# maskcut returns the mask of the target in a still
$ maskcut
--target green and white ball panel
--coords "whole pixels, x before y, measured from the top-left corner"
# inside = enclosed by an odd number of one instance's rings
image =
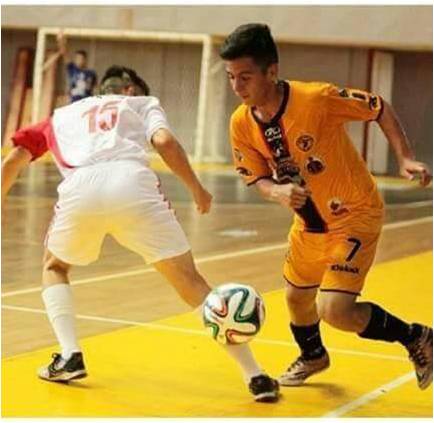
[[[204,324],[215,340],[223,344],[238,344],[248,342],[258,333],[264,321],[265,315],[265,309],[263,301],[259,294],[251,286],[235,283],[229,283],[220,286],[211,291],[205,300],[203,310],[203,316]]]

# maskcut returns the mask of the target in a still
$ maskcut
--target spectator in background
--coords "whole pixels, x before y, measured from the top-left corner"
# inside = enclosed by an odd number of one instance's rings
[[[87,67],[87,53],[83,50],[79,50],[75,51],[72,60],[67,49],[66,39],[62,31],[57,35],[58,52],[49,59],[47,61],[44,66],[44,70],[45,70],[57,61],[63,55],[66,64],[66,68],[69,99],[71,103],[93,95],[93,91],[97,84],[97,75],[95,71]]]

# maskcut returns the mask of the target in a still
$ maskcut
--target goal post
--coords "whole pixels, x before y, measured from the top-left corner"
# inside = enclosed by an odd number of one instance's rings
[[[223,67],[218,55],[219,40],[208,34],[198,34],[146,31],[41,27],[38,31],[34,68],[32,121],[37,123],[41,118],[43,91],[43,70],[47,48],[55,46],[55,37],[61,30],[67,39],[70,53],[78,48],[87,50],[89,66],[96,69],[99,77],[109,65],[116,64],[132,67],[149,83],[152,95],[158,96],[168,116],[170,124],[194,162],[228,162],[223,144],[227,143],[227,117],[225,111],[227,84]]]

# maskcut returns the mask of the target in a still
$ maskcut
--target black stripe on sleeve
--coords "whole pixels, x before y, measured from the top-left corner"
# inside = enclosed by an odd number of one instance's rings
[[[262,176],[258,177],[255,179],[251,181],[246,184],[247,186],[251,186],[255,184],[260,180],[265,179],[273,180],[274,181],[273,177],[270,175],[266,176]]]
[[[374,120],[378,122],[380,119],[383,113],[384,109],[384,101],[382,97],[380,95],[379,98],[381,102],[381,106],[379,112],[377,116]]]

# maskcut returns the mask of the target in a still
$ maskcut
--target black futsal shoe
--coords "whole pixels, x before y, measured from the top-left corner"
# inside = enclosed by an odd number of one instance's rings
[[[263,374],[251,378],[249,385],[249,389],[252,394],[257,402],[266,402],[268,403],[277,402],[279,398],[279,386],[278,382],[267,375]]]
[[[67,382],[71,380],[80,379],[86,377],[87,375],[83,359],[83,356],[81,352],[74,352],[68,360],[64,360],[60,354],[56,353],[52,355],[53,361],[47,366],[41,367],[38,371],[38,376],[42,379],[55,382]]]
[[[419,388],[423,390],[429,387],[432,382],[433,372],[433,330],[426,326],[418,325],[421,329],[421,334],[410,344],[407,347],[410,359],[413,363]]]

